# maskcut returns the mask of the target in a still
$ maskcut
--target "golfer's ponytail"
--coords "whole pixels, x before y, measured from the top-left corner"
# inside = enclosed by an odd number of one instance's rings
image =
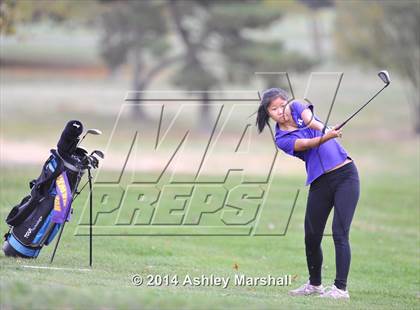
[[[260,104],[259,109],[258,107],[257,115],[256,124],[258,128],[259,133],[261,133],[265,127],[267,124],[268,126],[269,117],[268,113],[264,104]]]
[[[273,100],[278,97],[280,97],[285,100],[288,100],[288,96],[287,92],[282,89],[278,88],[271,88],[264,91],[262,97],[260,105],[258,109],[256,123],[259,133],[263,132],[264,127],[269,124],[269,115],[267,110],[272,100]]]

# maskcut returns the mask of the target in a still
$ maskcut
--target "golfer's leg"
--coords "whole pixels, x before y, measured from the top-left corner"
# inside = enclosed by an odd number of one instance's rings
[[[315,285],[321,285],[321,270],[323,258],[322,254],[321,243],[325,226],[332,207],[333,197],[328,188],[324,187],[320,187],[315,190],[309,192],[305,217],[305,246],[307,262],[310,284]]]
[[[335,247],[336,259],[336,277],[334,285],[338,288],[345,290],[347,283],[347,279],[350,267],[351,253],[349,241],[349,235],[350,227],[358,200],[359,196],[359,182],[356,170],[356,174],[349,178],[346,178],[338,187],[335,193],[334,202],[334,215],[332,228]]]

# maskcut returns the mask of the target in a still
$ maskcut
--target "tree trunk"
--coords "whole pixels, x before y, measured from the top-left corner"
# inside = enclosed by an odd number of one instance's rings
[[[201,130],[206,131],[206,132],[211,130],[212,128],[213,123],[211,119],[210,99],[210,95],[207,89],[206,91],[204,91],[201,97],[202,105],[201,103],[200,112],[200,123],[199,125]]]
[[[315,55],[318,61],[322,61],[323,59],[322,38],[321,28],[319,22],[318,14],[317,10],[311,10],[311,21],[309,25],[310,27],[312,32],[313,48]]]
[[[413,127],[414,131],[418,136],[420,133],[420,105],[418,97],[418,89],[413,86],[411,90],[409,92],[409,100],[412,106],[413,114],[412,116],[413,120]]]
[[[140,52],[138,47],[134,51],[132,59],[133,63],[133,71],[132,90],[136,92],[133,98],[133,103],[135,104],[133,107],[133,118],[140,120],[145,120],[146,116],[143,109],[141,100],[142,98],[141,91],[143,91],[142,72],[143,66]]]
[[[186,61],[188,65],[195,67],[199,67],[204,68],[198,56],[198,47],[192,41],[188,32],[182,25],[181,16],[179,11],[175,0],[169,1],[169,6],[176,28],[177,32],[185,46],[186,50]],[[208,88],[207,87],[202,95],[202,103],[200,109],[200,129],[206,131],[211,129],[210,111],[209,98]]]
[[[412,126],[414,134],[420,134],[420,103],[418,97],[418,87],[416,87],[416,81],[409,79],[410,80],[406,80],[404,84],[405,86],[404,92],[406,100],[404,100],[408,103],[409,107],[409,113],[410,125]]]

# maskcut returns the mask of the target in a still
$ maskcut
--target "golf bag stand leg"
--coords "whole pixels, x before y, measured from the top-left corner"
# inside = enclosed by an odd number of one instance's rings
[[[88,169],[89,195],[89,207],[90,211],[89,220],[89,266],[92,266],[93,254],[92,255],[93,247],[93,239],[92,228],[93,206],[92,187],[92,179],[90,167]]]

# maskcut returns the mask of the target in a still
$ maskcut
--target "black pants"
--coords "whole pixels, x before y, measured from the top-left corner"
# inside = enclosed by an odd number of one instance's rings
[[[335,287],[346,290],[347,278],[349,271],[351,255],[349,240],[349,230],[358,200],[360,190],[358,173],[355,164],[351,162],[335,170],[329,172],[319,177],[311,184],[309,192],[305,217],[305,245],[308,269],[310,276],[309,280],[312,285],[321,285],[321,280],[322,254],[321,243],[326,223],[332,207],[334,206],[334,213],[332,229],[336,258],[336,270]]]

